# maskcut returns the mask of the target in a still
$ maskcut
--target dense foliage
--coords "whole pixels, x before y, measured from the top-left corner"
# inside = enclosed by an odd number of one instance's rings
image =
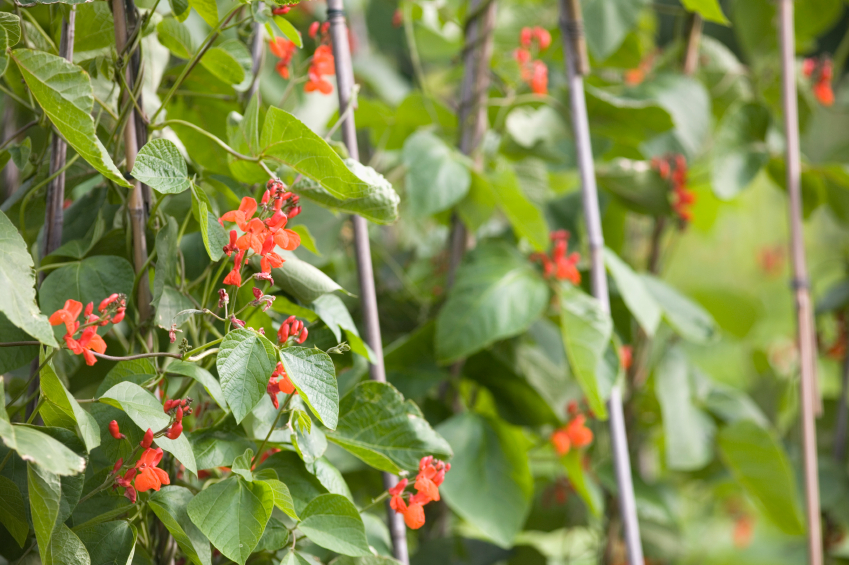
[[[482,11],[455,0],[372,0],[346,5],[355,76],[356,110],[338,115],[336,66],[325,4],[315,1],[294,5],[227,0],[128,0],[131,26],[117,48],[113,1],[6,3],[0,12],[0,101],[4,113],[1,143],[0,300],[0,559],[9,563],[207,565],[238,563],[369,565],[394,563],[387,515],[403,515],[414,565],[625,563],[605,403],[615,382],[623,384],[633,475],[647,563],[798,563],[804,560],[797,359],[791,296],[787,288],[785,168],[774,4],[768,0],[585,0],[582,6],[592,71],[585,89],[606,241],[603,257],[611,286],[612,315],[589,294],[586,230],[575,160],[557,2],[498,0],[483,142],[469,156],[457,149],[464,34]],[[846,450],[847,290],[845,246],[849,216],[847,97],[841,86],[849,52],[849,14],[842,0],[797,2],[798,93],[801,110],[804,212],[819,335],[820,467],[825,548],[833,562],[849,559]],[[369,363],[377,359],[365,336],[350,213],[368,219],[388,383],[368,380]],[[60,243],[45,253],[48,225],[57,217],[47,201],[57,182],[64,183]],[[454,273],[448,236],[459,221],[471,233],[469,250]],[[351,160],[339,134],[340,117],[356,120],[361,160]],[[62,25],[74,12],[73,60],[62,59]],[[137,156],[126,145],[130,125],[139,129]],[[65,140],[68,156],[56,162],[51,147]],[[380,473],[401,479],[391,489]]]

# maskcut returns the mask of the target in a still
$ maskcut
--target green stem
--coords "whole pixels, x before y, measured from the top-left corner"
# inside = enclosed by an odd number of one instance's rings
[[[260,445],[257,452],[254,456],[251,463],[252,468],[262,451],[269,440],[280,418],[285,411],[294,396],[294,393],[288,395],[284,403],[281,407],[274,421],[271,426],[269,431],[262,443]]]
[[[223,341],[223,338],[219,338],[206,344],[193,349],[187,352],[183,357],[185,359],[192,356],[192,355],[209,347],[217,344]]]

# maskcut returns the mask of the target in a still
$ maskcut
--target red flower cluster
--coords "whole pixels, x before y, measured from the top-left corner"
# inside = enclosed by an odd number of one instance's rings
[[[174,416],[174,422],[166,434],[169,439],[177,439],[181,434],[183,430],[182,421],[184,414],[191,414],[192,410],[191,406],[192,400],[190,397],[185,399],[176,399],[166,400],[163,407],[164,412]]]
[[[299,320],[298,321],[294,315],[292,315],[282,324],[277,333],[279,344],[283,344],[291,337],[296,337],[297,344],[301,344],[308,338],[308,330],[304,326],[303,322]]]
[[[300,245],[300,236],[295,232],[285,228],[288,219],[298,215],[302,209],[298,205],[298,196],[286,191],[282,182],[273,178],[267,184],[267,188],[261,201],[262,207],[259,217],[253,217],[258,208],[256,200],[247,196],[243,198],[238,209],[225,213],[219,220],[222,226],[224,221],[235,222],[244,235],[239,236],[235,230],[230,230],[230,243],[222,247],[228,258],[235,251],[234,267],[224,280],[223,284],[241,286],[242,278],[240,273],[246,251],[250,249],[261,256],[261,269],[263,273],[270,273],[271,268],[280,267],[285,260],[273,250],[278,246],[286,250],[293,250]],[[272,214],[263,220],[268,213]]]
[[[546,64],[538,59],[533,59],[532,50],[536,47],[538,53],[546,50],[551,45],[551,36],[548,31],[540,27],[524,27],[520,33],[520,47],[514,51],[514,57],[521,67],[521,77],[531,88],[535,94],[547,94],[548,73]]]
[[[163,470],[156,467],[163,457],[163,452],[161,448],[152,449],[147,447],[133,468],[128,469],[124,475],[115,479],[113,489],[120,486],[126,489],[124,494],[131,502],[135,503],[137,499],[137,492],[144,492],[150,490],[159,491],[162,485],[170,485],[169,475]],[[118,472],[124,463],[120,458],[113,468],[113,474]]]
[[[691,207],[696,201],[695,193],[687,188],[687,164],[686,159],[681,153],[660,158],[656,157],[651,160],[652,169],[657,170],[662,179],[671,181],[673,196],[672,208],[681,222],[685,225],[691,221],[693,217]]]
[[[580,274],[577,268],[577,264],[580,259],[580,255],[576,252],[567,255],[568,239],[570,235],[568,231],[564,230],[558,230],[551,233],[550,237],[554,244],[554,248],[551,253],[551,257],[543,253],[538,252],[531,255],[531,260],[538,261],[543,265],[544,274],[545,278],[551,278],[552,276],[558,280],[567,280],[577,285],[581,282]]]
[[[90,366],[95,364],[97,359],[92,351],[103,354],[106,349],[106,344],[97,331],[98,326],[104,326],[110,322],[117,324],[124,318],[126,306],[126,296],[113,293],[99,304],[99,315],[93,315],[94,304],[90,302],[83,311],[82,303],[71,299],[67,300],[63,308],[56,311],[50,316],[49,321],[51,325],[56,326],[64,323],[67,331],[64,340],[68,348],[77,355],[83,354],[86,363]],[[85,323],[81,326],[78,320],[80,314],[84,314]],[[81,328],[83,331],[78,340],[74,337]]]
[[[831,83],[833,76],[833,64],[830,58],[827,57],[821,60],[810,58],[805,59],[802,66],[802,71],[805,77],[812,79],[813,84],[812,89],[815,97],[821,104],[828,107],[833,105],[835,100],[834,94]]]
[[[270,396],[275,409],[279,409],[278,393],[288,394],[299,394],[288,376],[282,363],[278,362],[275,370],[270,377],[267,387],[267,392]]]
[[[412,529],[418,529],[426,522],[423,508],[428,502],[441,500],[438,488],[443,482],[446,474],[450,469],[450,464],[434,459],[431,455],[421,459],[417,476],[414,485],[417,493],[409,496],[409,502],[404,501],[404,492],[409,482],[405,477],[387,492],[391,495],[390,506],[395,512],[403,515],[406,525]]]
[[[309,29],[309,36],[314,39],[318,38],[319,44],[314,53],[310,67],[308,71],[308,80],[304,88],[304,92],[311,92],[318,91],[324,94],[330,94],[333,90],[333,85],[322,77],[325,75],[330,76],[335,75],[335,69],[334,58],[330,44],[329,31],[329,22],[320,23],[316,21],[312,23]]]
[[[269,47],[273,55],[280,59],[276,64],[275,69],[282,78],[286,79],[290,78],[289,66],[292,58],[297,48],[296,44],[288,39],[283,37],[275,37],[269,41]],[[275,13],[279,8],[274,9]]]
[[[591,444],[593,437],[592,431],[586,427],[586,416],[580,413],[576,402],[571,402],[568,410],[571,417],[569,423],[553,432],[550,439],[556,452],[561,456],[568,454],[571,449],[580,449]]]

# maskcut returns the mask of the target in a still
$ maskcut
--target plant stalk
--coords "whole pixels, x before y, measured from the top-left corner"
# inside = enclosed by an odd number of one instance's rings
[[[370,379],[380,382],[386,382],[382,343],[370,246],[367,221],[358,215],[352,215],[356,260],[362,308],[365,326],[366,340],[376,359],[369,365]],[[351,96],[354,86],[354,76],[344,10],[343,0],[328,0],[327,18],[330,24],[330,29],[336,74],[342,137],[351,158],[358,161],[359,155],[355,121],[353,113],[347,111],[349,105],[353,103]],[[388,526],[392,541],[394,558],[405,565],[409,563],[405,524],[401,515],[395,513],[387,503]],[[387,489],[398,483],[394,474],[383,472],[383,486]]]
[[[800,359],[801,419],[805,486],[809,565],[823,565],[822,533],[820,515],[817,451],[815,420],[818,404],[816,397],[816,346],[813,316],[803,237],[801,189],[801,163],[795,67],[795,40],[793,0],[779,0],[779,33],[782,68],[782,93],[784,113],[787,185],[789,201],[790,247],[792,262],[799,349]]]
[[[698,66],[699,47],[703,26],[703,20],[699,13],[693,13],[687,41],[683,66],[683,73],[689,76],[694,74]]]
[[[604,245],[590,137],[583,76],[590,73],[579,0],[560,0],[561,13],[560,22],[569,83],[571,112],[582,191],[584,214],[588,235],[591,264],[591,286],[593,295],[599,302],[604,311],[610,312],[608,288],[603,255]],[[644,561],[639,528],[624,417],[621,386],[617,384],[612,389],[607,405],[615,471],[617,482],[621,516],[623,523],[629,565],[643,565]]]

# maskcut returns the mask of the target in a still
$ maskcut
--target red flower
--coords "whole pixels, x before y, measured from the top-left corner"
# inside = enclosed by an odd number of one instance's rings
[[[542,262],[545,279],[553,277],[559,280],[567,280],[576,285],[580,284],[580,274],[577,267],[580,257],[579,253],[574,253],[567,255],[569,233],[564,230],[559,230],[551,233],[551,238],[555,244],[550,258],[546,255],[542,253],[535,253],[530,256],[531,260]]]
[[[267,386],[267,392],[270,396],[275,409],[279,408],[278,393],[289,394],[299,394],[288,376],[282,363],[278,362],[275,370],[270,377]]]
[[[257,204],[254,198],[244,197],[241,201],[238,209],[233,211],[226,212],[218,221],[223,225],[223,221],[235,222],[242,231],[246,231],[247,222],[252,218],[257,208]]]
[[[65,334],[64,339],[69,349],[77,355],[82,354],[87,365],[91,366],[95,364],[97,360],[96,356],[92,352],[92,350],[98,353],[104,353],[107,347],[102,337],[97,334],[97,326],[90,326],[85,328],[79,340],[75,340],[70,334]]]
[[[318,91],[324,94],[329,94],[333,92],[333,87],[331,83],[323,79],[323,75],[335,75],[334,59],[330,45],[321,45],[316,48],[308,74],[309,79],[304,88],[305,92],[311,92]]]
[[[50,316],[49,321],[51,325],[56,326],[64,323],[69,334],[73,335],[80,326],[76,321],[79,316],[82,312],[83,308],[81,302],[70,299],[65,302],[65,304],[63,308],[55,312]]]
[[[277,37],[269,42],[270,49],[273,54],[280,59],[275,68],[282,78],[289,79],[289,66],[292,58],[297,48],[295,43],[283,37]]]
[[[532,92],[540,95],[547,94],[548,74],[547,66],[540,60],[533,61],[529,82]]]
[[[161,486],[170,484],[170,480],[168,474],[163,470],[157,467],[163,455],[162,448],[155,449],[147,448],[137,462],[135,466],[138,470],[138,474],[135,479],[135,488],[140,492],[144,492],[148,490],[154,490],[159,491]]]
[[[591,430],[585,426],[586,418],[584,415],[577,415],[567,426],[566,431],[572,444],[575,448],[579,448],[587,446],[593,441],[593,434]]]
[[[534,39],[536,39],[538,43],[540,50],[546,50],[550,46],[551,42],[551,36],[549,32],[545,29],[540,27],[534,27],[532,31]]]
[[[565,455],[571,450],[571,441],[565,428],[559,428],[552,434],[550,439],[557,454],[561,456]]]
[[[392,26],[395,28],[400,28],[403,24],[403,15],[401,9],[396,9],[393,14],[392,21]]]
[[[830,107],[834,104],[835,98],[830,81],[825,80],[821,80],[813,86],[813,93],[817,100],[824,106]]]

